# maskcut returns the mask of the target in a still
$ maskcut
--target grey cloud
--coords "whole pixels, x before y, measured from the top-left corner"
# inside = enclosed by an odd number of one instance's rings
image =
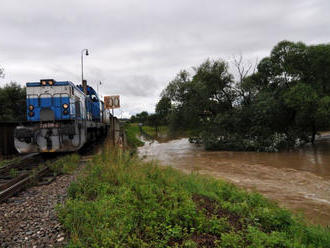
[[[311,43],[329,42],[330,35],[327,31],[330,25],[328,14],[330,10],[330,2],[325,0],[282,0],[272,1],[259,0],[251,1],[245,0],[222,1],[212,0],[208,1],[170,0],[163,1],[141,0],[116,1],[100,0],[59,0],[55,1],[35,0],[24,1],[18,0],[2,0],[0,7],[0,65],[6,69],[6,81],[14,80],[21,83],[37,80],[44,77],[53,77],[59,80],[69,80],[79,83],[81,79],[80,72],[80,51],[84,48],[90,48],[90,56],[85,58],[85,76],[93,86],[99,81],[104,82],[101,89],[103,95],[115,93],[122,95],[123,111],[133,113],[145,110],[152,111],[161,91],[179,70],[196,66],[209,57],[230,59],[233,55],[241,53],[248,59],[261,58],[268,55],[272,47],[281,40],[286,39]]]

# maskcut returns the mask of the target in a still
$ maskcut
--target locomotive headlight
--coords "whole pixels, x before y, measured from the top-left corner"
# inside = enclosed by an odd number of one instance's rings
[[[47,81],[42,80],[41,82],[42,86],[46,86],[47,85]]]
[[[29,112],[29,116],[32,117],[34,116],[34,112]]]
[[[54,82],[52,81],[48,81],[48,84],[51,86],[53,86]]]
[[[34,106],[33,105],[29,105],[29,107],[28,107],[30,111],[33,111],[34,110]]]
[[[66,111],[65,109],[63,112],[64,115],[67,115],[68,113],[67,109]]]
[[[68,109],[69,105],[65,103],[64,105],[63,103],[63,108],[66,109]]]

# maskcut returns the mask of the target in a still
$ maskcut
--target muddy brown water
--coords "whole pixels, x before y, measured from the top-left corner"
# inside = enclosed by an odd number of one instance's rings
[[[279,203],[280,206],[285,207],[299,213],[303,213],[307,221],[311,223],[330,226],[330,135],[327,134],[321,137],[314,146],[306,146],[305,148],[295,151],[275,153],[241,152],[218,151],[214,152],[206,151],[201,147],[189,143],[188,139],[184,138],[161,143],[156,141],[152,142],[147,142],[144,146],[139,148],[139,154],[149,160],[157,160],[163,165],[168,165],[186,172],[197,171],[201,174],[205,174],[226,180],[246,189],[259,192],[271,199]]]

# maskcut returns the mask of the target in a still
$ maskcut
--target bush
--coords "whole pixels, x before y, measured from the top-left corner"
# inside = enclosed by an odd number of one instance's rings
[[[261,136],[259,137],[243,137],[237,134],[235,134],[224,136],[217,136],[211,133],[203,131],[200,136],[201,141],[204,145],[206,150],[219,150],[242,151],[247,151],[270,152],[277,152],[281,150],[291,148],[289,147],[294,147],[295,143],[290,141],[286,134],[275,133],[266,137]]]

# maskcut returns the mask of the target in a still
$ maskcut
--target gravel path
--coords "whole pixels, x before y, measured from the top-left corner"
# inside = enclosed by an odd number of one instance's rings
[[[56,216],[55,208],[57,204],[63,203],[67,194],[67,189],[74,177],[73,175],[64,175],[56,177],[58,178],[48,185],[36,186],[30,188],[16,196],[11,198],[6,202],[0,204],[0,247],[60,247],[64,245],[66,240],[65,234]]]

